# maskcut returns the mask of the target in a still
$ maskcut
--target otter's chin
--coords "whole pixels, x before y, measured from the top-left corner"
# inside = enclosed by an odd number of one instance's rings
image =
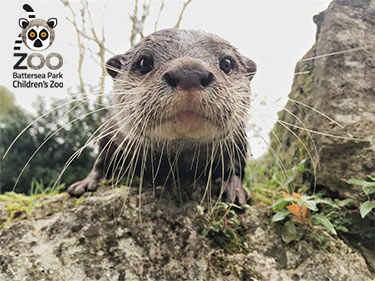
[[[152,131],[152,135],[163,139],[174,140],[182,139],[203,140],[210,140],[214,139],[219,135],[219,131],[216,125],[215,125],[209,120],[205,117],[191,111],[185,111],[177,114],[172,117],[164,122],[159,126]]]
[[[175,125],[176,129],[189,132],[190,131],[195,131],[200,129],[205,121],[207,121],[205,117],[203,117],[200,115],[191,111],[185,111],[175,115],[169,122],[170,122]]]

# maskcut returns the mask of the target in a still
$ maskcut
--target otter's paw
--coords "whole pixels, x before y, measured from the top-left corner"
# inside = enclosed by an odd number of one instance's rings
[[[250,194],[249,190],[245,187],[243,185],[241,179],[237,176],[231,176],[228,181],[223,181],[222,184],[222,189],[224,202],[233,203],[239,206],[243,206],[249,202],[250,200]]]
[[[98,187],[98,181],[89,177],[88,177],[83,180],[70,185],[67,191],[71,196],[78,196],[76,197],[83,195],[85,192],[90,191],[96,191]]]

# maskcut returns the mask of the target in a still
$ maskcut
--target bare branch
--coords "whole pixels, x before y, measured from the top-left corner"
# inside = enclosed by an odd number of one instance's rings
[[[129,16],[132,23],[131,35],[130,36],[130,44],[132,47],[135,43],[137,35],[139,35],[141,39],[145,36],[143,34],[144,24],[150,12],[151,0],[147,3],[145,1],[141,9],[143,9],[141,18],[139,20],[138,15],[138,0],[135,0],[135,6],[134,10],[133,15]]]
[[[144,24],[150,12],[151,0],[150,0],[148,4],[144,3],[143,6],[143,13],[140,21],[141,23],[141,29],[139,35],[140,33],[141,38],[145,37],[144,36],[143,34]]]
[[[90,30],[95,42],[98,46],[98,50],[97,54],[99,57],[100,62],[101,74],[99,81],[99,85],[100,93],[104,93],[105,81],[106,70],[105,67],[105,38],[103,30],[103,23],[102,26],[102,35],[100,39],[98,35],[97,34],[95,28],[95,26],[92,19],[91,14],[89,7],[88,1],[84,0],[84,4],[87,11],[89,21],[91,25]],[[101,104],[102,102],[102,95],[98,95],[98,103]]]
[[[84,96],[85,98],[85,86],[83,80],[82,71],[82,67],[85,55],[85,51],[81,38],[81,33],[79,29],[77,24],[76,15],[69,2],[65,0],[60,0],[63,5],[69,9],[72,15],[73,19],[71,21],[67,16],[67,20],[72,23],[73,27],[75,28],[78,46],[79,48],[78,72],[79,81],[80,85],[80,91]],[[85,13],[82,9],[81,14],[82,20],[83,18],[82,13]]]
[[[160,19],[160,17],[165,5],[164,0],[163,0],[160,7],[158,16],[155,22],[154,27],[154,31],[157,31],[157,27]]]
[[[176,25],[175,24],[174,28],[179,28],[180,26],[180,24],[182,20],[184,11],[185,11],[186,7],[190,4],[192,0],[187,0],[183,5],[183,7],[179,15]]]
[[[84,38],[91,41],[96,42],[94,37],[89,36],[80,30],[76,31],[79,32],[80,35]],[[115,55],[115,53],[104,46],[100,46],[103,47],[104,50],[112,55]],[[69,19],[67,19],[67,20],[73,24],[71,20]]]
[[[101,28],[99,31],[97,24],[93,19],[90,9],[88,0],[80,0],[81,8],[79,12],[71,6],[71,1],[67,0],[60,0],[62,4],[70,10],[71,18],[67,18],[70,23],[72,24],[75,30],[79,49],[78,74],[80,83],[81,93],[85,94],[85,87],[83,75],[83,65],[86,53],[89,52],[92,54],[86,43],[89,42],[93,42],[98,48],[95,58],[101,69],[101,75],[99,79],[99,83],[100,91],[104,91],[106,70],[105,63],[105,56],[106,52],[115,55],[112,51],[106,48],[105,43],[104,25],[102,24]],[[133,46],[138,38],[142,39],[144,36],[144,26],[147,19],[150,14],[151,0],[144,0],[141,9],[139,0],[134,0],[134,10],[130,18],[132,25],[130,37],[130,45]],[[185,0],[185,1],[178,17],[177,24],[173,27],[177,28],[180,26],[185,10],[192,0]],[[155,31],[157,30],[160,19],[165,6],[165,0],[162,0],[157,18],[154,24]],[[102,104],[101,99],[97,103]]]
[[[60,0],[65,7],[69,8],[72,15],[72,19],[67,18],[70,23],[71,23],[75,29],[79,48],[80,54],[78,69],[79,76],[82,94],[85,92],[85,85],[83,81],[82,74],[83,59],[84,59],[86,50],[92,54],[92,50],[86,45],[84,43],[88,41],[93,42],[97,46],[98,50],[95,54],[95,56],[91,55],[98,64],[101,70],[101,74],[99,78],[99,86],[100,92],[104,92],[106,71],[105,64],[105,57],[106,51],[113,55],[115,54],[110,50],[105,47],[105,41],[104,26],[103,22],[101,27],[100,32],[97,32],[96,27],[93,20],[88,1],[86,0],[81,0],[81,4],[80,15],[76,14],[75,10],[71,6],[69,0]],[[102,95],[99,95],[97,103],[100,104],[102,103]],[[78,24],[77,18],[80,18],[81,25]],[[86,28],[90,32],[86,32]],[[103,20],[104,23],[104,17]]]
[[[135,0],[135,2],[134,11],[132,16],[130,16],[130,20],[132,21],[132,27],[130,37],[130,45],[133,46],[134,44],[135,38],[137,34],[136,30],[137,30],[136,26],[137,22],[138,4],[138,0]]]

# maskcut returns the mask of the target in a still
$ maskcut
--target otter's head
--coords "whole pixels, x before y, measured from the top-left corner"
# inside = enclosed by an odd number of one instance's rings
[[[121,130],[126,134],[131,134],[148,138],[166,140],[175,140],[210,141],[217,139],[221,139],[234,134],[243,125],[250,103],[250,82],[256,70],[256,66],[254,62],[239,53],[231,44],[215,35],[199,31],[175,29],[167,29],[153,33],[142,40],[124,54],[113,57],[107,63],[107,70],[114,80],[114,108],[112,115],[118,123]]]

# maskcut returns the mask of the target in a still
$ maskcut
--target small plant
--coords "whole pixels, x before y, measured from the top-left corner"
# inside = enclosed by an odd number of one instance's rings
[[[250,161],[245,170],[245,184],[251,191],[252,200],[254,204],[260,207],[269,207],[277,199],[281,197],[284,190],[291,194],[295,191],[303,193],[309,188],[307,184],[305,186],[302,182],[302,174],[306,173],[309,170],[305,167],[308,163],[308,159],[303,160],[291,169],[287,170],[277,161],[276,161],[271,157],[266,157],[263,159]],[[297,182],[299,182],[298,189],[293,187]]]
[[[214,209],[213,214],[209,215],[203,215],[202,217],[201,228],[200,232],[202,236],[206,237],[213,241],[213,245],[224,249],[230,253],[242,252],[242,244],[241,233],[248,228],[243,224],[235,210],[241,209],[240,207],[234,204],[222,202],[218,202]]]
[[[291,195],[284,192],[284,197],[278,200],[271,206],[276,212],[272,218],[272,222],[282,221],[288,219],[284,224],[281,232],[281,236],[284,242],[289,243],[293,241],[297,241],[301,238],[302,234],[297,231],[296,225],[302,226],[303,228],[312,230],[319,241],[324,240],[324,233],[330,233],[337,236],[337,233],[334,224],[331,222],[330,217],[327,213],[321,211],[317,206],[328,207],[337,210],[341,208],[332,200],[328,198],[323,198],[324,193],[322,192],[309,196],[295,193]]]
[[[57,195],[63,187],[63,185],[56,187],[50,185],[46,187],[44,186],[43,182],[37,182],[34,178],[30,187],[30,195],[26,195],[18,193],[12,192],[7,192],[4,194],[0,194],[0,203],[4,203],[4,209],[8,215],[5,217],[0,217],[0,229],[7,227],[11,225],[15,222],[21,220],[26,219],[32,216],[34,209],[43,203],[38,203],[38,199],[39,199],[48,195],[51,196]]]
[[[369,198],[371,194],[375,194],[375,178],[369,175],[367,176],[370,180],[371,181],[366,181],[358,179],[351,179],[347,181],[348,184],[357,185],[361,186],[363,191],[367,196],[368,200],[362,203],[359,208],[360,213],[362,218],[364,218],[375,209],[375,200]]]

